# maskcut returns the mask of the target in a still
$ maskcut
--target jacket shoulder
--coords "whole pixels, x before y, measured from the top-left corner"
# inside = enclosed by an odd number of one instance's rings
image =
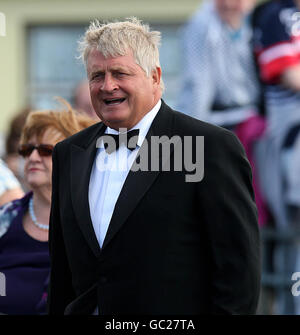
[[[174,134],[182,136],[203,136],[205,145],[208,148],[219,148],[218,151],[222,148],[226,151],[238,150],[244,156],[244,149],[240,141],[236,135],[231,131],[219,126],[206,122],[197,119],[185,114],[178,111],[173,111],[174,119]]]
[[[189,132],[191,135],[195,134],[201,135],[199,134],[210,136],[231,136],[236,136],[232,132],[222,127],[200,120],[188,115],[178,111],[172,110],[174,114],[175,122],[175,129],[179,131],[185,132]]]

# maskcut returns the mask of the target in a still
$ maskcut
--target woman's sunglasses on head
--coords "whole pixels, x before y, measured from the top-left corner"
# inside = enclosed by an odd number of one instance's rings
[[[18,152],[21,156],[26,157],[30,156],[32,152],[36,149],[38,152],[40,156],[51,156],[53,151],[54,146],[53,145],[45,144],[36,145],[28,144],[24,144],[19,147]]]

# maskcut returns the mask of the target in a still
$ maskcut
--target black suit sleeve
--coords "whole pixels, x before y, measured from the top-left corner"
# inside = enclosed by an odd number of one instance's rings
[[[223,131],[210,142],[205,142],[205,169],[203,183],[198,183],[202,193],[204,188],[205,199],[202,203],[201,217],[204,213],[205,224],[212,260],[212,287],[211,312],[215,314],[252,314],[256,312],[260,288],[260,276],[261,272],[260,255],[260,244],[257,213],[252,185],[252,176],[251,169],[243,148],[236,136],[229,132]]]
[[[64,243],[60,218],[59,185],[59,164],[57,152],[57,146],[55,146],[53,153],[52,191],[52,196],[50,218],[49,243],[51,267],[49,288],[48,297],[48,313],[53,315],[56,314],[64,314],[65,307],[76,297],[72,287],[72,281]]]

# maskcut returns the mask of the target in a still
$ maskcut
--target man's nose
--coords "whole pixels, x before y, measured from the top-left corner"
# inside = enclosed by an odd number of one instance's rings
[[[114,79],[112,75],[108,74],[106,75],[105,75],[101,89],[103,91],[110,92],[116,89],[117,89],[118,86],[115,79]]]

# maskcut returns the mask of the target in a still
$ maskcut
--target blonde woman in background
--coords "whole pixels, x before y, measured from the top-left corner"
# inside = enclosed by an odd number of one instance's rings
[[[48,278],[50,265],[48,247],[48,234],[52,184],[52,152],[55,145],[60,141],[95,123],[95,121],[84,115],[77,113],[66,102],[64,110],[33,111],[28,116],[21,136],[19,154],[25,158],[24,171],[25,179],[31,190],[22,198],[11,202],[0,208],[0,270],[6,278],[6,295],[0,298],[0,313],[7,314],[44,314],[46,310],[46,305]]]

